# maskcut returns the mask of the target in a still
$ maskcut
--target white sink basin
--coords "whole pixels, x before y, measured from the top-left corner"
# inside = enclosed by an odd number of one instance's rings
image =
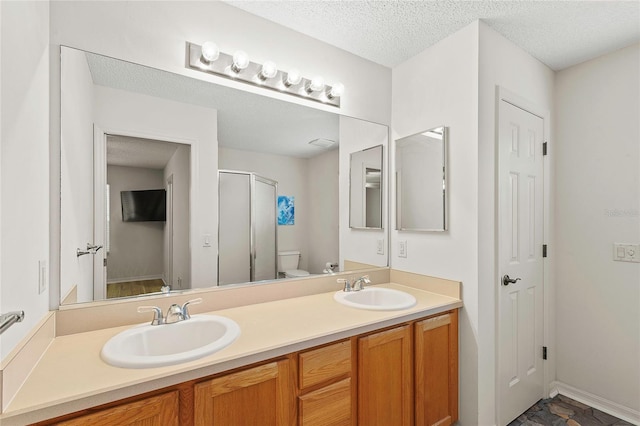
[[[351,307],[370,310],[400,310],[410,308],[416,304],[416,300],[414,296],[399,290],[376,287],[367,287],[362,290],[349,292],[340,291],[334,294],[334,299],[338,302]]]
[[[231,344],[240,334],[240,328],[236,322],[227,318],[219,316],[199,315],[177,323],[152,326],[148,324],[132,327],[112,337],[102,348],[101,356],[104,361],[113,366],[129,368],[142,368],[166,366],[194,360],[216,352]]]

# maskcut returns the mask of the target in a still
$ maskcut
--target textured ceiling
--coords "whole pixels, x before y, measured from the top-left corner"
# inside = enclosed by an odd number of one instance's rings
[[[510,40],[554,70],[562,69],[640,41],[640,1],[491,1],[487,0],[465,1],[433,1],[373,0],[327,1],[323,0],[233,1],[227,3],[385,66],[392,67],[406,60],[474,21],[480,19]]]
[[[87,61],[95,84],[190,104],[216,109],[218,116],[218,140],[219,146],[237,149],[306,158],[313,157],[327,150],[307,144],[314,139],[328,139],[338,142],[338,115],[251,93],[128,62],[86,52]],[[337,148],[337,144],[331,148]]]

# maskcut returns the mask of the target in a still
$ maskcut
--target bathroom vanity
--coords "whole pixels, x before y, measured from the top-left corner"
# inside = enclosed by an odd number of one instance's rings
[[[318,293],[206,312],[194,310],[193,315],[219,314],[238,323],[242,332],[236,341],[218,352],[194,361],[162,367],[139,369],[116,368],[100,359],[100,350],[109,339],[132,326],[109,327],[55,337],[0,418],[3,424],[73,425],[128,424],[189,425],[212,424],[336,425],[451,424],[457,420],[458,392],[458,309],[462,306],[458,283],[440,279],[434,286],[429,277],[392,271],[387,283],[375,286],[403,291],[415,297],[417,304],[404,310],[380,311],[357,309],[334,301],[336,285]],[[291,281],[291,287],[299,290],[304,281]],[[311,288],[312,278],[305,282]]]
[[[317,426],[340,425],[452,425],[457,419],[458,390],[457,309],[415,320],[305,350],[291,353],[253,365],[190,381],[43,422],[37,425],[61,424],[66,425],[146,424],[155,425],[292,425]]]

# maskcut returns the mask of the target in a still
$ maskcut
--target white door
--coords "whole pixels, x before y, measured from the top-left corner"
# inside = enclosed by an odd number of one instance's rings
[[[499,109],[499,269],[500,274],[499,291],[499,349],[498,353],[499,407],[499,423],[504,426],[516,418],[543,397],[543,261],[542,257],[543,235],[543,119],[501,99]],[[506,282],[506,275],[513,282]]]

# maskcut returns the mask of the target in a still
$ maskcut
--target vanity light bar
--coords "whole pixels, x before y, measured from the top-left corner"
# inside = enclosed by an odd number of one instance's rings
[[[187,42],[188,68],[217,75],[234,80],[273,90],[311,100],[339,107],[344,87],[341,83],[336,83],[332,86],[325,85],[323,77],[318,76],[308,79],[300,76],[297,70],[284,71],[278,70],[275,63],[268,61],[263,64],[251,62],[246,53],[239,51],[231,55],[219,51],[212,42],[204,43],[205,51],[203,55],[202,46]]]

